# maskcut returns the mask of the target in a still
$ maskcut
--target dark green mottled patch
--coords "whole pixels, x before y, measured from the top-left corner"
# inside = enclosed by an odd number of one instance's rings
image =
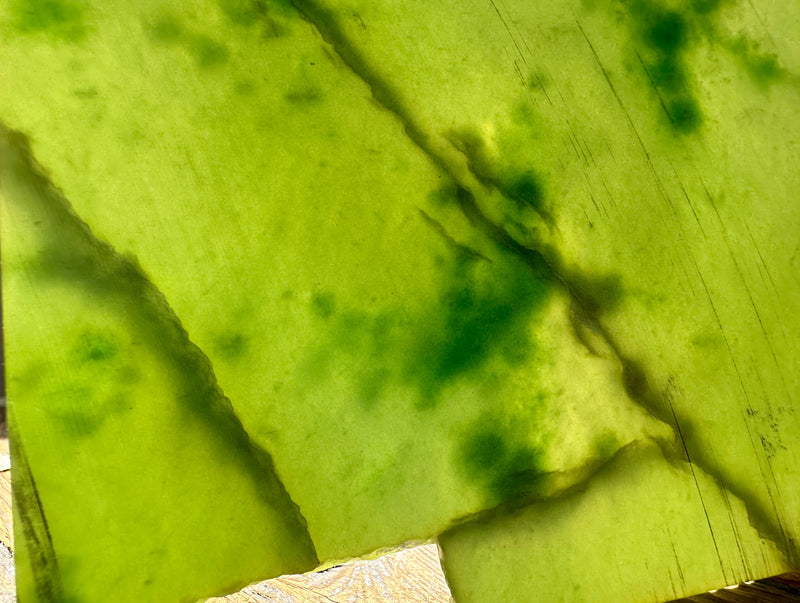
[[[173,43],[179,41],[183,34],[183,28],[179,20],[175,16],[164,16],[159,18],[147,27],[148,32],[153,39],[159,42],[166,43]]]
[[[332,296],[322,296],[319,301],[319,310],[324,314],[331,310],[329,317],[336,317],[330,323],[330,340],[312,356],[308,371],[309,376],[320,375],[320,367],[326,371],[337,361],[338,353],[356,357],[363,367],[357,374],[356,398],[363,408],[372,408],[377,404],[384,389],[398,371],[397,366],[403,357],[404,337],[408,335],[403,329],[402,311],[386,310],[373,315],[365,312],[344,311],[338,317],[333,313]]]
[[[268,10],[266,0],[220,0],[220,7],[227,18],[237,25],[250,26],[260,19],[266,17]]]
[[[654,22],[645,30],[645,39],[652,48],[667,56],[675,55],[685,47],[687,35],[687,25],[685,19],[679,13],[671,11],[667,11],[663,13],[654,13],[653,18]]]
[[[786,75],[786,71],[778,62],[777,55],[771,54],[749,58],[746,64],[753,78],[762,85],[766,85],[776,81]]]
[[[322,92],[318,88],[312,87],[305,88],[291,90],[284,95],[284,99],[294,105],[304,106],[318,103],[322,98]]]
[[[123,365],[115,372],[115,379],[123,386],[133,385],[139,382],[142,376],[139,369],[132,365]]]
[[[264,21],[261,30],[261,34],[262,38],[267,40],[284,36],[288,34],[288,29],[285,23],[276,19],[270,17]]]
[[[214,344],[214,348],[219,355],[224,359],[230,361],[236,360],[242,357],[247,351],[249,342],[247,337],[240,333],[236,332],[228,332],[217,337]]]
[[[338,320],[335,328],[337,344],[347,349],[353,349],[357,347],[362,346],[366,335],[371,331],[370,326],[374,319],[365,313],[353,311],[345,311]]]
[[[523,365],[529,359],[533,345],[527,329],[521,328],[508,331],[505,335],[497,344],[497,352],[507,365],[514,367]]]
[[[311,304],[311,308],[314,314],[324,319],[328,319],[334,313],[335,307],[335,298],[333,294],[328,292],[316,293],[312,296]]]
[[[704,16],[710,15],[718,11],[724,2],[729,0],[693,0],[690,4],[693,11],[699,15]]]
[[[579,302],[582,310],[587,312],[592,316],[597,316],[605,312],[610,312],[617,308],[624,298],[625,292],[620,275],[614,274],[598,275],[585,273],[578,271],[569,271],[568,280],[570,291]]]
[[[363,377],[359,386],[359,390],[358,399],[362,406],[368,409],[374,407],[378,402],[383,391],[391,376],[391,371],[385,367],[379,367],[367,371]]]
[[[648,71],[655,85],[661,89],[674,90],[680,90],[685,89],[688,85],[687,74],[682,64],[675,56],[666,56],[653,61],[648,67]]]
[[[645,372],[638,364],[631,362],[626,362],[623,366],[622,378],[624,387],[626,392],[633,400],[639,400],[646,399],[650,389]]]
[[[147,27],[147,32],[152,39],[159,43],[172,45],[181,44],[191,52],[200,68],[205,69],[216,67],[228,61],[230,53],[227,46],[205,34],[198,34],[185,27],[176,16],[169,15],[163,15]]]
[[[542,92],[546,91],[547,87],[550,83],[550,79],[544,72],[536,71],[532,71],[526,80],[528,89]]]
[[[500,465],[508,453],[504,439],[497,430],[483,429],[468,437],[463,449],[463,459],[470,473],[477,475],[481,475]]]
[[[704,348],[719,348],[725,345],[725,340],[721,333],[709,332],[699,333],[690,340],[692,345]]]
[[[229,50],[225,45],[217,41],[206,35],[201,34],[193,37],[188,43],[189,48],[193,51],[198,64],[202,68],[210,68],[218,66],[226,62],[229,57]]]
[[[464,128],[456,132],[451,133],[449,137],[452,143],[467,157],[471,171],[483,182],[489,182],[495,179],[497,175],[496,159],[492,157],[486,144],[482,136],[478,131],[467,128]]]
[[[82,99],[89,100],[97,98],[99,93],[97,89],[93,87],[87,87],[89,88],[73,89],[73,94],[77,97]]]
[[[441,186],[429,192],[426,197],[432,206],[438,208],[452,205],[457,203],[457,187],[450,182],[446,182]]]
[[[89,437],[98,431],[112,417],[133,408],[133,402],[123,383],[112,393],[102,393],[100,386],[107,385],[112,382],[114,377],[109,374],[97,375],[85,374],[83,378],[77,379],[59,391],[51,391],[46,394],[49,401],[48,411],[58,422],[59,428],[75,437]]]
[[[667,104],[667,109],[671,123],[674,129],[681,133],[689,133],[695,131],[700,125],[702,121],[702,117],[700,109],[695,99],[692,96],[686,95],[669,100]]]
[[[235,83],[234,88],[234,92],[238,95],[246,96],[251,95],[256,92],[256,84],[251,80],[240,80]]]
[[[428,349],[433,352],[431,359],[434,363],[431,368],[442,381],[446,381],[453,376],[464,372],[480,364],[493,344],[492,335],[510,327],[517,309],[513,302],[501,295],[483,294],[467,286],[462,289],[454,289],[447,293],[444,299],[446,311],[442,332],[436,342]]]
[[[87,332],[82,334],[76,347],[76,354],[79,361],[83,362],[87,361],[96,362],[106,361],[114,358],[119,352],[119,345],[111,335],[100,333]]]
[[[531,153],[531,149],[537,149],[537,119],[530,107],[523,103],[512,111],[513,125],[500,131],[492,148],[477,130],[463,129],[449,135],[450,141],[467,157],[471,170],[482,183],[497,190],[516,207],[509,209],[511,214],[519,213],[519,210],[532,209],[545,221],[550,222],[552,218],[546,201],[544,181],[535,169],[536,158]],[[513,215],[509,218],[525,221],[526,218]]]
[[[440,391],[454,379],[478,369],[498,353],[504,358],[512,358],[517,362],[529,355],[534,346],[530,338],[528,322],[533,312],[542,307],[550,292],[551,283],[535,276],[528,266],[511,254],[505,253],[493,259],[491,266],[484,260],[463,256],[455,261],[453,276],[446,282],[433,315],[417,323],[427,327],[418,333],[405,367],[404,373],[407,379],[417,384],[422,395],[422,406],[434,405]]]
[[[534,493],[539,489],[545,477],[540,468],[544,456],[543,451],[538,448],[532,447],[520,446],[512,452],[503,464],[497,469],[493,478],[490,483],[491,490],[500,501],[512,501]]]
[[[131,399],[128,395],[120,393],[109,397],[99,402],[97,406],[89,411],[74,415],[73,429],[79,431],[81,435],[87,436],[91,435],[103,427],[109,419],[133,408],[133,403]]]
[[[531,104],[523,102],[515,106],[512,112],[513,123],[522,134],[523,139],[527,139],[535,136],[537,128],[541,127],[540,119]],[[540,74],[539,78],[545,78],[546,76]],[[546,78],[539,81],[546,82]]]
[[[370,343],[370,347],[369,352],[372,357],[381,357],[388,351],[393,333],[400,324],[399,313],[381,312],[372,320],[369,327]]]
[[[594,458],[601,460],[610,458],[620,447],[619,439],[613,434],[608,433],[598,437],[593,443],[593,454]]]
[[[500,182],[498,187],[504,196],[514,201],[523,206],[527,206],[539,211],[543,211],[543,204],[544,196],[543,187],[540,180],[532,170],[526,170],[526,171],[512,178],[507,182]]]
[[[87,34],[87,27],[85,23],[85,10],[82,4],[69,0],[18,0],[13,4],[12,13],[14,18],[13,22],[19,32],[25,34],[36,34],[43,33],[72,42],[82,39]]]
[[[708,14],[699,15],[697,10],[681,12],[664,8],[658,4],[636,0],[629,5],[631,24],[639,58],[650,82],[657,92],[667,122],[676,133],[687,134],[696,131],[702,124],[702,114],[693,92],[686,52],[701,39],[701,32],[705,31]]]
[[[499,426],[490,419],[484,421],[475,429],[468,433],[462,441],[459,454],[461,465],[471,479],[481,483],[492,503],[511,501],[535,493],[541,484],[544,476],[542,468],[544,454],[541,447],[524,441],[514,435],[511,430]]]
[[[716,22],[716,16],[725,4],[732,4],[732,0],[692,0],[683,12],[665,8],[660,2],[646,2],[642,0],[633,0],[624,4],[629,10],[637,54],[658,96],[671,128],[678,134],[688,134],[698,131],[703,122],[703,113],[693,88],[690,62],[687,56],[688,51],[702,42],[709,43],[714,49],[722,48],[732,53],[755,83],[763,88],[785,77],[787,73],[774,54],[762,52],[758,43],[743,36],[733,37],[722,31]]]
[[[537,351],[531,336],[531,318],[544,305],[554,283],[537,274],[520,258],[498,246],[498,251],[490,260],[450,245],[442,255],[440,286],[438,293],[422,308],[410,313],[401,305],[373,313],[348,310],[334,314],[331,300],[322,294],[312,298],[312,308],[318,316],[329,317],[330,329],[325,343],[308,357],[305,374],[310,381],[319,382],[337,362],[344,361],[350,366],[353,358],[366,367],[359,375],[358,396],[366,408],[377,404],[384,389],[392,382],[412,387],[418,392],[417,407],[423,409],[439,404],[442,390],[458,379],[476,373],[492,359],[510,366],[518,366]]]
[[[238,25],[247,27],[270,19],[272,15],[278,13],[284,16],[292,14],[295,12],[290,0],[219,0],[220,8],[225,16],[232,22]]]
[[[762,52],[757,44],[740,36],[728,44],[729,49],[737,60],[744,68],[753,81],[763,89],[785,77],[789,74],[784,67],[780,64],[776,55]]]

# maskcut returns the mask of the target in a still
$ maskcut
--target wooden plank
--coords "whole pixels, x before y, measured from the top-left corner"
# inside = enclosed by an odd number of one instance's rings
[[[12,511],[11,486],[11,477],[9,457],[9,444],[8,440],[4,438],[0,438],[0,541],[9,551],[13,551]]]
[[[15,571],[13,553],[12,511],[11,500],[11,473],[9,469],[9,447],[8,440],[0,437],[0,603],[11,603],[16,601],[15,590]]]
[[[376,601],[402,601],[408,603],[446,603],[452,600],[439,561],[439,550],[437,544],[428,544],[395,552],[371,561],[356,560],[323,571],[274,579],[250,586],[235,594],[209,600],[210,603],[262,603],[266,601],[285,603],[315,603],[320,602],[351,603]]]
[[[0,544],[0,603],[9,603],[16,601],[15,592],[15,576],[13,555],[4,545]]]

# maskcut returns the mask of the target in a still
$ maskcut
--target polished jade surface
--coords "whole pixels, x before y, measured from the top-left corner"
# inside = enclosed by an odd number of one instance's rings
[[[451,590],[460,601],[658,601],[795,567],[800,561],[800,147],[800,8],[789,2],[443,1],[272,0],[156,1],[12,0],[0,6],[0,155],[4,319],[21,601],[183,601],[228,592],[246,583],[439,535]]]

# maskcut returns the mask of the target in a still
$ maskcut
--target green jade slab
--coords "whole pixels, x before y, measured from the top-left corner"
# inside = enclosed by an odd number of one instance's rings
[[[797,567],[799,520],[800,191],[797,7],[780,3],[454,2],[98,2],[14,0],[0,7],[0,195],[2,208],[3,301],[21,601],[187,601],[223,593],[253,581],[443,534],[444,568],[457,601],[657,601]]]

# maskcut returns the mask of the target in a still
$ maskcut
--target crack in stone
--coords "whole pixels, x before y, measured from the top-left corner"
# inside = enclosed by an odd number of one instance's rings
[[[313,0],[289,0],[302,19],[315,29],[354,75],[369,87],[375,101],[399,120],[411,141],[456,185],[458,201],[462,211],[473,226],[479,228],[493,240],[517,254],[541,277],[548,276],[560,282],[566,289],[573,301],[573,306],[582,324],[596,333],[605,341],[622,367],[626,390],[630,398],[657,420],[669,426],[675,435],[674,442],[657,442],[667,458],[696,466],[743,503],[753,526],[761,535],[773,541],[788,561],[795,562],[795,556],[781,526],[776,524],[759,504],[741,488],[735,487],[718,467],[697,450],[690,453],[688,445],[678,435],[680,424],[688,421],[668,411],[663,403],[663,396],[654,393],[649,386],[645,370],[622,352],[621,348],[599,321],[596,301],[574,284],[580,280],[558,260],[559,254],[552,247],[539,250],[521,244],[501,226],[494,223],[479,207],[471,190],[482,190],[485,186],[480,177],[473,173],[470,159],[461,151],[457,151],[467,162],[449,155],[445,149],[437,149],[432,138],[414,118],[390,83],[375,69],[348,38],[336,14]]]
[[[418,209],[419,213],[425,221],[432,229],[435,232],[444,239],[448,246],[454,250],[459,254],[492,263],[492,261],[478,251],[466,245],[459,243],[453,236],[449,234],[444,226],[439,221],[432,217],[422,209]]]
[[[547,487],[545,493],[539,492],[504,502],[490,509],[486,509],[454,520],[443,533],[444,535],[463,526],[474,522],[487,523],[497,518],[515,514],[531,504],[572,499],[587,491],[591,487],[593,482],[615,465],[618,460],[629,455],[634,451],[644,448],[650,443],[662,450],[661,444],[651,438],[634,440],[622,446],[609,457],[605,459],[597,459],[588,462],[584,465],[568,471],[553,471],[543,475],[547,480]]]
[[[319,561],[307,528],[306,520],[277,475],[271,455],[250,436],[217,381],[211,361],[198,346],[191,341],[187,332],[162,293],[148,278],[135,258],[120,254],[108,243],[97,238],[88,224],[77,215],[64,195],[50,180],[42,166],[35,159],[26,136],[0,122],[0,143],[11,150],[5,154],[15,165],[3,166],[4,170],[18,168],[37,189],[45,192],[37,196],[45,211],[54,216],[60,227],[60,246],[40,255],[43,277],[79,283],[82,287],[103,297],[119,296],[139,300],[136,306],[147,333],[161,343],[161,350],[176,366],[176,373],[190,394],[177,397],[195,417],[199,417],[216,437],[220,438],[225,445],[242,451],[250,461],[243,469],[247,471],[266,502],[278,511],[282,517],[301,530],[300,537],[315,562]]]

